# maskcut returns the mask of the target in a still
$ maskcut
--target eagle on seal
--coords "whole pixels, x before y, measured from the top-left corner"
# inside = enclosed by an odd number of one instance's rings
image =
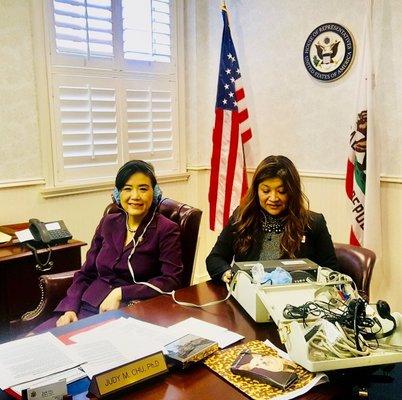
[[[333,60],[336,55],[338,51],[338,47],[340,42],[339,40],[332,43],[329,37],[326,37],[323,42],[325,43],[323,45],[319,42],[315,44],[315,45],[317,52],[318,57],[321,59],[323,64],[330,64],[334,62],[334,60]]]

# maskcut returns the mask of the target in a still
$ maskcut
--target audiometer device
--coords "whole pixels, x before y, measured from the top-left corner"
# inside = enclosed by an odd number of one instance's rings
[[[269,260],[265,260],[253,262],[248,261],[244,262],[235,262],[232,267],[232,272],[234,276],[238,270],[240,270],[249,273],[251,277],[251,269],[257,264],[261,264],[266,272],[270,272],[279,267],[289,272],[292,277],[292,283],[303,283],[307,281],[316,280],[319,267],[319,265],[306,258],[301,259],[289,259]]]
[[[402,316],[396,312],[391,314],[389,305],[384,316],[378,305],[386,302],[378,300],[376,308],[366,303],[359,295],[352,279],[348,276],[326,268],[316,267],[305,260],[304,265],[311,276],[303,282],[278,285],[263,285],[254,281],[251,271],[253,267],[250,262],[234,264],[234,274],[231,285],[231,291],[235,299],[256,322],[267,322],[271,320],[277,325],[280,338],[292,360],[312,372],[326,371],[402,362]],[[338,317],[344,317],[343,311],[351,304],[355,304],[355,309],[351,311],[352,325],[344,327],[314,312],[302,316],[294,315],[288,316],[285,311],[290,308],[296,309],[305,309],[310,304],[327,304],[330,309],[336,297],[339,307]],[[375,322],[377,328],[365,331],[363,335],[355,328],[359,309],[357,304],[364,304],[363,314]],[[271,262],[261,262],[265,269],[273,269],[279,265]],[[343,348],[346,344],[352,350],[349,355],[344,355]],[[324,346],[321,351],[314,348],[322,339]],[[331,355],[327,349],[340,349],[339,354]],[[298,270],[285,266],[290,274]],[[358,344],[365,343],[365,349],[360,349]],[[335,348],[339,341],[340,346]]]
[[[253,282],[251,270],[256,265],[261,264],[265,271],[269,272],[274,270],[279,267],[289,272],[292,277],[292,285],[297,284],[304,284],[311,281],[316,281],[320,266],[305,257],[304,259],[290,259],[240,262],[235,262],[232,267],[232,273],[234,277],[232,295],[252,318],[257,322],[269,322],[270,316],[260,297],[264,291],[265,286]]]

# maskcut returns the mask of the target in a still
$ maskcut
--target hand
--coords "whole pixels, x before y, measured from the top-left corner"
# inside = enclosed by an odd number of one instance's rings
[[[118,309],[120,305],[122,297],[122,293],[121,288],[114,288],[108,295],[99,306],[99,313],[102,313],[107,311],[114,310]]]
[[[232,278],[232,272],[230,269],[228,270],[223,273],[221,278],[223,282],[227,283],[231,283],[230,282]]]
[[[56,326],[58,327],[67,325],[78,320],[78,318],[75,312],[73,311],[66,311],[56,322]]]

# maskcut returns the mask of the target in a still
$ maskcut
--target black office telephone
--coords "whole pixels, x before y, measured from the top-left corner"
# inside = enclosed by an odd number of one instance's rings
[[[62,220],[57,221],[45,223],[33,218],[29,220],[29,229],[34,239],[35,240],[30,243],[35,246],[35,244],[53,245],[66,243],[66,242],[73,237]]]
[[[29,219],[29,230],[33,238],[26,241],[22,241],[22,244],[27,246],[32,252],[36,261],[36,269],[41,272],[49,271],[54,266],[54,262],[51,259],[52,250],[51,246],[65,243],[73,237],[62,220],[45,223],[37,219]],[[45,247],[48,248],[47,256],[45,261],[41,261],[37,250]]]

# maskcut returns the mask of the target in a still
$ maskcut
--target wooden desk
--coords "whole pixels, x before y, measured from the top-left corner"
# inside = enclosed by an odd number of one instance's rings
[[[122,310],[136,318],[162,326],[168,326],[189,317],[195,317],[227,328],[244,335],[246,342],[255,339],[264,340],[268,338],[277,345],[283,348],[279,341],[276,325],[272,323],[257,324],[247,315],[233,298],[225,302],[204,309],[184,307],[174,303],[170,296],[159,296],[146,301],[142,301]],[[120,395],[114,395],[114,398],[131,400],[138,399],[145,400],[149,399],[184,400],[228,399],[232,400],[247,399],[247,397],[211,371],[201,363],[188,370],[173,372],[150,382],[146,382],[141,386],[134,387],[131,392]],[[198,304],[224,298],[226,294],[226,288],[207,282],[177,291],[177,300],[192,302]],[[345,388],[327,384],[315,388],[304,396],[297,399],[311,400],[346,399],[350,398],[345,392]],[[66,332],[66,327],[53,329],[56,335]],[[86,393],[76,396],[75,400],[87,400]],[[104,319],[107,314],[100,314],[98,319]],[[135,346],[135,338],[133,338],[133,346]],[[82,324],[85,319],[77,323]]]
[[[38,277],[44,273],[35,269],[36,261],[30,249],[15,243],[1,244],[0,249],[0,341],[9,340],[9,321],[20,318],[24,312],[34,309],[39,303],[41,296],[40,290],[38,284]],[[52,247],[52,252],[51,259],[54,265],[50,273],[62,272],[81,268],[81,247],[87,243],[77,240],[70,240],[68,243]],[[26,228],[28,224],[17,224],[7,226],[4,230],[11,233],[9,228],[11,227],[17,230]],[[37,251],[40,259],[46,259],[48,253],[48,249],[42,249]]]

